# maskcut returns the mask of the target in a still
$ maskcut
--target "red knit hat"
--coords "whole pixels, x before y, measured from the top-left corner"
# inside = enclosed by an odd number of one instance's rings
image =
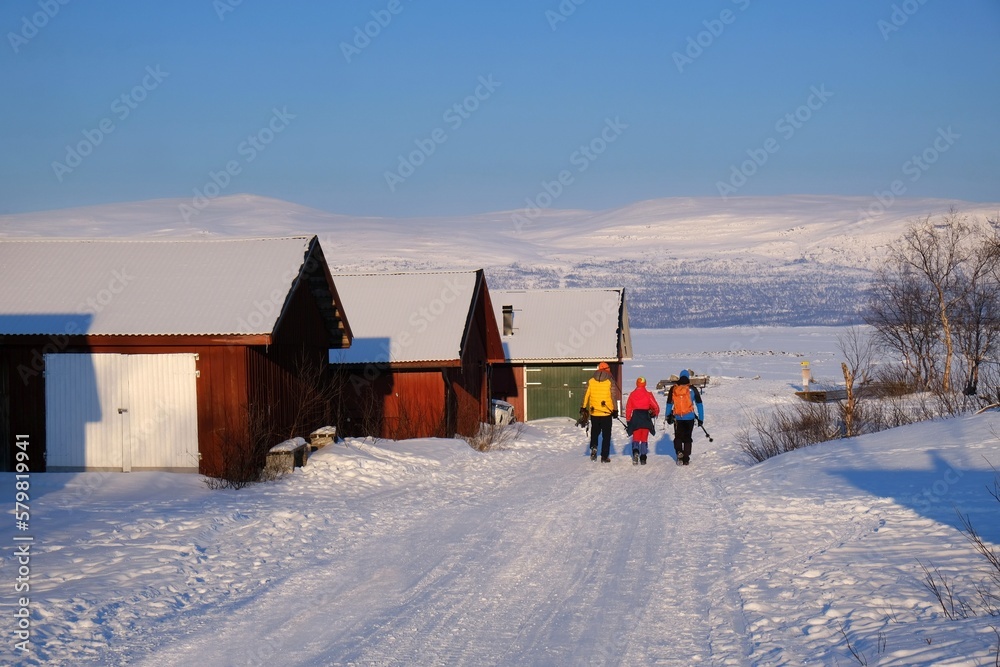
[[[644,377],[641,376],[636,379],[636,387],[643,387],[646,385],[646,381]]]
[[[600,362],[598,366],[598,371],[603,371],[610,372],[610,367],[608,363],[604,362]]]

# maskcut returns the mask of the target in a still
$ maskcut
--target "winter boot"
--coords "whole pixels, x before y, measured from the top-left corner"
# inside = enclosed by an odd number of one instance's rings
[[[595,447],[591,447],[590,452],[590,458],[592,461],[596,461],[597,457],[597,448]]]
[[[639,453],[637,449],[633,449],[632,452],[632,459],[633,465],[638,465],[640,460],[640,458]]]
[[[642,465],[646,465],[647,461],[647,456],[645,455],[640,455],[639,460],[640,464]]]
[[[602,457],[601,460],[604,463],[610,463],[610,461],[611,461],[609,457]]]

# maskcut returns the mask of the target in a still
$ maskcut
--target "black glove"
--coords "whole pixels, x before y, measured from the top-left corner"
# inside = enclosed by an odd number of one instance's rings
[[[671,414],[666,416],[666,422],[669,426],[675,423],[675,419],[673,415]]]
[[[697,423],[698,427],[703,427],[703,420],[699,418],[698,420],[697,418]]]
[[[612,411],[611,416],[616,419],[617,419],[619,414],[617,410],[616,409]]]

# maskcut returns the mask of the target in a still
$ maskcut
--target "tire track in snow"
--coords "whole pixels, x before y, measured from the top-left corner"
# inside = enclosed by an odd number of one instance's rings
[[[593,463],[580,454],[579,439],[560,426],[548,450],[523,450],[462,463],[453,485],[420,487],[368,497],[371,517],[390,516],[388,525],[315,560],[305,559],[256,596],[223,603],[199,620],[198,627],[165,639],[145,664],[270,664],[276,659],[291,665],[518,665],[523,664],[590,665],[696,664],[736,656],[723,664],[745,664],[746,640],[733,599],[738,593],[726,570],[739,546],[709,476],[694,468],[677,468],[669,457],[651,456],[649,466],[635,468],[626,457],[616,457],[611,464]],[[225,652],[245,637],[256,638],[241,656]]]

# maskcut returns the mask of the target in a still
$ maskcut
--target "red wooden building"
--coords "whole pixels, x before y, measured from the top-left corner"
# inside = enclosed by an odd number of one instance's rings
[[[182,240],[72,240],[0,241],[0,452],[4,469],[13,470],[19,440],[26,441],[30,470],[173,470],[220,474],[230,453],[247,442],[254,420],[264,420],[269,431],[279,434],[293,425],[302,367],[326,368],[330,348],[349,347],[352,335],[317,237],[270,239]]]
[[[503,351],[483,270],[472,271],[345,275],[334,275],[346,311],[350,314],[354,338],[350,349],[331,351],[330,361],[338,368],[348,419],[340,421],[346,435],[374,435],[395,439],[473,435],[489,417],[491,393],[491,364],[503,360]]]

